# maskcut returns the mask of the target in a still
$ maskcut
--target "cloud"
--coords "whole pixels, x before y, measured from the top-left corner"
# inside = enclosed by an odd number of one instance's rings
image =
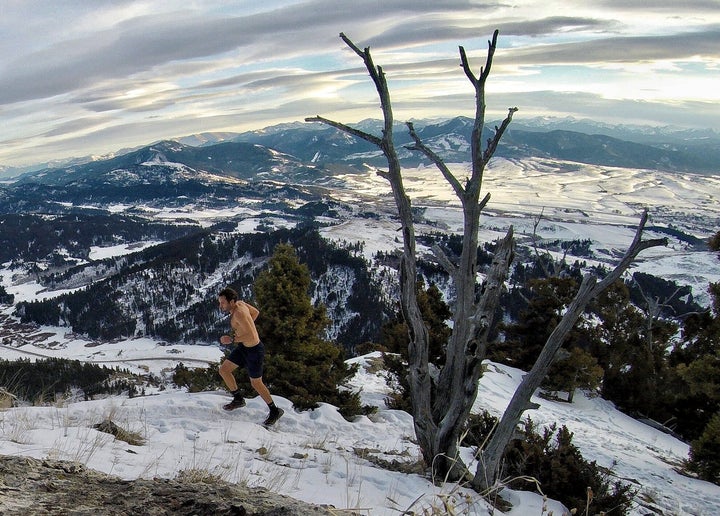
[[[589,64],[644,61],[685,60],[698,56],[714,60],[720,59],[720,27],[713,26],[690,32],[665,35],[641,36],[625,36],[528,47],[508,50],[511,58],[530,64]]]
[[[167,138],[196,131],[247,129],[316,114],[336,115],[347,121],[378,115],[376,93],[359,58],[337,36],[342,30],[360,47],[370,46],[376,63],[386,72],[397,112],[414,117],[466,114],[472,103],[472,90],[459,66],[458,44],[464,46],[476,71],[485,64],[488,40],[496,28],[501,31],[488,93],[514,101],[500,105],[532,105],[532,112],[586,113],[598,98],[603,101],[597,116],[617,118],[631,109],[648,122],[717,125],[707,107],[718,94],[700,93],[720,67],[720,13],[714,0],[692,0],[680,3],[659,0],[576,2],[549,0],[537,5],[466,0],[369,0],[365,2],[339,2],[335,0],[266,0],[262,2],[105,0],[88,3],[77,0],[49,3],[39,0],[0,4],[0,122],[5,129],[0,139],[0,163],[18,163],[56,152],[77,156],[132,143],[143,144],[146,137]],[[660,91],[658,84],[676,87]],[[566,111],[557,100],[565,98]]]

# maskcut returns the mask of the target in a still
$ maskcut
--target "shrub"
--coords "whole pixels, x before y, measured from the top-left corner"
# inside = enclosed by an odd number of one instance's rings
[[[528,418],[524,424],[524,439],[513,441],[505,452],[506,474],[511,477],[533,477],[538,481],[544,494],[559,501],[569,508],[577,508],[579,512],[586,507],[588,491],[593,493],[590,507],[594,514],[602,512],[613,514],[626,514],[630,507],[634,493],[629,486],[618,481],[612,482],[609,478],[609,472],[603,470],[594,462],[587,462],[572,442],[573,434],[563,425],[558,431],[556,424],[544,429],[542,435],[536,432],[532,421]],[[528,484],[525,480],[518,482],[511,482],[511,488],[525,490],[535,489],[535,484]]]
[[[497,424],[499,419],[485,410],[478,414],[470,414],[463,430],[464,438],[462,442],[463,445],[477,448],[481,448],[490,437]]]
[[[100,423],[93,425],[93,429],[113,435],[118,440],[124,441],[131,445],[140,446],[145,444],[145,439],[136,432],[128,431],[120,427],[112,421],[107,418]]]
[[[688,463],[688,469],[697,473],[700,478],[720,485],[720,411],[714,415],[705,428],[701,436],[696,440],[692,442],[690,450],[690,459]]]
[[[216,390],[220,388],[222,384],[218,369],[219,365],[215,367],[188,369],[184,364],[180,363],[174,369],[172,380],[174,384],[180,387],[186,387],[189,392],[199,392],[211,390]]]

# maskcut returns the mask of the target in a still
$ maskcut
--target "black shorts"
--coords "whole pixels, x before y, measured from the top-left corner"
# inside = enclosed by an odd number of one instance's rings
[[[247,370],[250,378],[261,378],[263,374],[263,364],[265,351],[263,343],[261,342],[252,347],[247,347],[242,344],[237,344],[236,346],[227,358],[231,362],[239,367],[244,366]]]

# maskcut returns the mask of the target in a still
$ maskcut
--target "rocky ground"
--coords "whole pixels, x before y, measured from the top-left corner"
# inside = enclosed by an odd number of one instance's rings
[[[330,507],[317,506],[279,495],[261,488],[253,489],[220,481],[206,481],[155,479],[149,480],[141,479],[130,481],[93,471],[73,462],[52,460],[39,460],[26,457],[0,456],[0,516],[20,515],[119,516],[192,515],[260,515],[275,516],[328,515],[349,514]]]

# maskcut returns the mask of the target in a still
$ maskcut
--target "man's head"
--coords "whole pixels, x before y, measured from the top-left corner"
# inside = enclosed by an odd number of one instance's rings
[[[238,293],[233,289],[228,287],[221,290],[218,296],[218,300],[220,309],[225,312],[230,312],[234,307],[238,299]]]

